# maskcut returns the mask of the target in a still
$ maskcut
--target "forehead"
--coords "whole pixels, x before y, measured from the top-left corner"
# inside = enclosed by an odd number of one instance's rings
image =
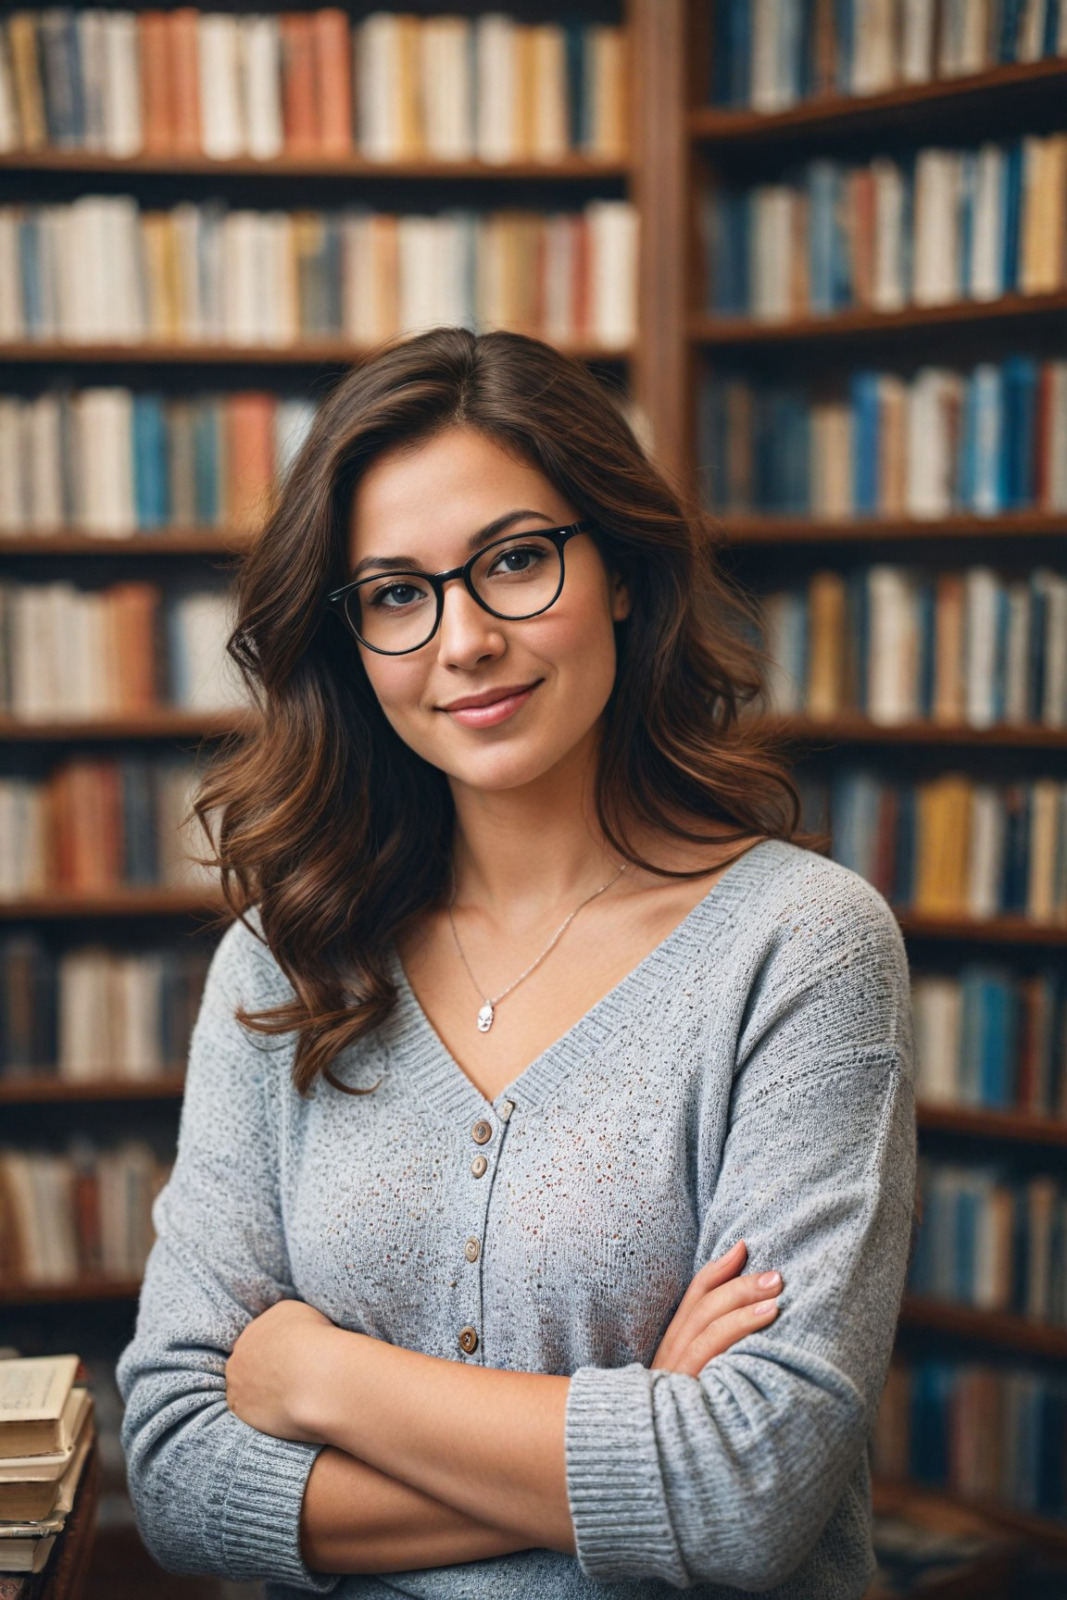
[[[563,521],[568,520],[568,504],[538,469],[474,430],[455,428],[440,433],[414,447],[393,449],[376,459],[361,476],[353,496],[350,521],[350,552],[354,559],[370,554],[389,554],[392,549],[406,548],[418,535],[424,542],[463,536],[513,505],[531,506]]]

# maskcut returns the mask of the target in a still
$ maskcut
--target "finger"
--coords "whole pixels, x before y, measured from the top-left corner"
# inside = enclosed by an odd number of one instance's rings
[[[778,1315],[779,1305],[777,1299],[768,1299],[735,1310],[711,1324],[690,1346],[673,1369],[694,1377],[699,1375],[708,1362],[731,1348],[748,1335],[771,1325]]]
[[[736,1276],[742,1269],[747,1257],[747,1245],[742,1238],[720,1257],[711,1259],[700,1268],[688,1287],[676,1312],[675,1317],[686,1311],[712,1289]]]
[[[781,1275],[773,1271],[739,1277],[710,1290],[698,1301],[691,1306],[686,1315],[677,1317],[677,1326],[672,1327],[669,1355],[684,1354],[712,1323],[736,1310],[766,1299],[780,1292],[783,1286]]]

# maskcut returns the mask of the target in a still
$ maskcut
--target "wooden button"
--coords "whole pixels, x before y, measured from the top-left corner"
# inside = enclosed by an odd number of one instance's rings
[[[488,1166],[488,1162],[484,1156],[479,1155],[475,1157],[471,1164],[471,1172],[477,1179],[485,1174]]]
[[[491,1124],[484,1120],[480,1120],[474,1124],[472,1131],[472,1136],[475,1142],[479,1144],[484,1144],[491,1139],[493,1131]]]
[[[467,1239],[464,1252],[467,1261],[472,1263],[477,1261],[480,1251],[480,1245],[479,1240],[473,1236]]]
[[[461,1349],[468,1354],[474,1353],[478,1346],[478,1334],[473,1326],[467,1325],[460,1332],[458,1340]]]

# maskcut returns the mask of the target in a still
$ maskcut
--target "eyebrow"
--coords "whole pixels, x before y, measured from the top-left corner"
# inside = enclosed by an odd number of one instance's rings
[[[502,533],[515,522],[529,518],[539,518],[551,526],[558,526],[553,518],[542,512],[527,508],[508,511],[486,525],[470,536],[466,548],[468,553],[472,553],[496,535]],[[416,558],[406,555],[397,555],[387,557],[371,556],[361,559],[352,571],[350,581],[354,581],[367,572],[424,570]]]

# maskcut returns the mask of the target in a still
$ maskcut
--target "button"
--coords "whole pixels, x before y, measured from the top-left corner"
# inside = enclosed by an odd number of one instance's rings
[[[478,1347],[478,1337],[476,1329],[468,1324],[460,1332],[458,1339],[459,1346],[467,1354],[473,1353]]]
[[[479,1241],[476,1237],[472,1236],[466,1242],[464,1253],[467,1261],[472,1263],[477,1260],[480,1252],[480,1245]]]
[[[471,1164],[471,1172],[477,1179],[485,1174],[488,1166],[488,1162],[484,1156],[480,1156],[475,1157]]]
[[[491,1139],[493,1131],[491,1124],[484,1120],[480,1120],[474,1124],[472,1131],[472,1136],[475,1142],[479,1144],[484,1144]]]
[[[509,1100],[505,1100],[499,1108],[498,1113],[500,1120],[505,1123],[509,1120],[511,1114],[514,1109],[514,1103]]]

